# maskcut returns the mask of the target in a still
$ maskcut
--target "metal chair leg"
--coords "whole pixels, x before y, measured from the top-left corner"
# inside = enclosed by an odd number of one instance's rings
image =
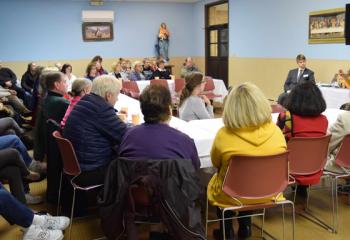
[[[293,237],[292,239],[294,240],[295,238],[295,210],[294,203],[291,202],[292,208],[292,222],[293,222],[292,226],[293,224],[292,229],[292,237]]]
[[[297,187],[298,189],[298,184],[295,184],[294,197],[293,203],[294,202],[295,204],[296,199]]]
[[[264,238],[264,229],[265,215],[265,207],[263,210],[262,221],[261,232],[261,236],[263,240]]]
[[[75,198],[76,190],[73,186],[73,198],[71,212],[71,218],[69,232],[69,240],[71,240],[71,236],[73,221],[74,214]]]
[[[330,181],[331,179],[330,185],[331,183],[331,193],[332,209],[332,213],[333,229],[333,233],[336,233],[336,221],[335,216],[336,218],[335,213],[335,196],[334,181],[331,177]]]
[[[63,178],[62,174],[63,175],[61,171],[60,177],[59,192],[58,196],[57,211],[56,215],[58,216],[60,212],[60,205],[61,195],[62,181],[62,176]]]
[[[205,231],[206,237],[207,240],[208,236],[208,211],[209,203],[208,205],[208,200],[207,198],[206,205],[206,222],[205,229],[206,233]]]
[[[310,190],[311,186],[309,185],[307,189],[307,194],[306,205],[306,209],[309,209],[309,202]]]
[[[285,219],[284,208],[284,204],[282,204],[282,212],[283,226],[283,239],[285,239]]]
[[[226,240],[226,236],[225,225],[225,210],[223,210],[222,213],[222,219],[223,231],[222,235],[223,233],[223,240]]]
[[[335,209],[336,209],[335,211],[336,215],[335,219],[336,221],[335,230],[336,230],[335,232],[337,233],[339,225],[339,208],[338,191],[338,180],[337,182],[338,178],[336,176],[334,179],[334,186],[335,190],[334,188],[335,196]]]

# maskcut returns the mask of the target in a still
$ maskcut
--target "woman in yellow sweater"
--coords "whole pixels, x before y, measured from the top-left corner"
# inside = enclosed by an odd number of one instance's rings
[[[227,195],[222,190],[222,186],[230,159],[234,155],[253,155],[257,156],[270,155],[280,153],[286,151],[286,143],[283,134],[276,124],[272,121],[270,104],[258,87],[250,83],[245,83],[236,87],[231,91],[226,100],[223,115],[223,121],[225,126],[218,131],[213,144],[211,152],[212,165],[217,168],[217,173],[213,176],[208,185],[207,193],[209,202],[215,206],[222,207],[226,207],[240,204]],[[238,231],[239,237],[243,238],[247,237],[251,234],[249,218],[239,218],[240,227]],[[238,199],[245,204],[253,204],[267,202],[275,198],[265,199]],[[233,239],[232,221],[225,221],[226,239]],[[222,236],[222,232],[215,231],[214,236],[220,234],[220,239]],[[218,216],[222,212],[218,209]],[[279,195],[283,200],[283,194]],[[222,228],[222,222],[219,227]]]

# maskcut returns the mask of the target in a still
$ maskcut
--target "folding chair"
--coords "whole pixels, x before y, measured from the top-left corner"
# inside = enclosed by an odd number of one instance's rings
[[[140,93],[140,91],[136,82],[137,81],[123,81],[122,85],[122,89],[125,94],[135,99],[139,99]]]
[[[214,94],[214,92],[213,92],[215,88],[214,82],[212,78],[210,77],[205,77],[206,81],[205,87],[203,93],[202,91],[201,95],[205,95],[208,99],[213,100],[215,98],[222,97],[222,95]]]
[[[61,193],[62,183],[63,174],[67,175],[70,179],[70,182],[73,188],[73,196],[71,212],[71,220],[69,230],[69,239],[71,239],[72,226],[75,202],[75,196],[76,190],[88,191],[103,186],[103,184],[99,184],[88,186],[80,186],[73,181],[81,174],[81,171],[74,149],[71,143],[68,139],[63,138],[60,132],[56,131],[53,132],[53,136],[56,140],[60,151],[63,163],[63,171],[61,174],[60,179],[59,196],[58,203],[57,214],[59,213]]]
[[[323,170],[327,160],[328,147],[331,135],[327,135],[320,137],[313,137],[303,138],[297,137],[291,138],[288,142],[288,149],[290,152],[289,156],[290,168],[290,173],[296,180],[299,185],[308,186],[306,205],[304,214],[300,214],[301,216],[332,232],[335,232],[334,205],[333,194],[332,194],[333,223],[333,228],[320,219],[311,213],[309,207],[309,200],[310,190],[311,186],[319,183],[321,177],[314,177],[315,175]],[[295,202],[298,185],[296,183],[294,194],[294,202]],[[303,177],[303,181],[297,180],[301,176]],[[333,193],[333,184],[331,184],[331,189]]]
[[[295,219],[294,202],[287,200],[277,201],[278,198],[290,183],[289,181],[288,158],[288,152],[284,152],[276,155],[260,156],[232,156],[228,167],[222,188],[222,191],[239,203],[239,205],[220,209],[223,210],[222,219],[208,219],[208,201],[207,199],[206,220],[206,234],[207,234],[209,222],[222,221],[229,219],[239,218],[237,217],[233,217],[225,218],[225,211],[239,211],[262,210],[262,213],[257,213],[244,216],[244,217],[257,216],[263,216],[261,231],[262,238],[264,233],[264,223],[265,209],[278,206],[282,206],[283,226],[283,239],[285,234],[284,207],[285,204],[290,204],[292,208],[293,226],[293,240],[294,238]],[[276,196],[274,201],[258,204],[243,204],[238,198],[255,199],[259,199]],[[223,233],[225,233],[225,224],[223,224]],[[225,234],[223,234],[225,240],[226,238]]]
[[[336,213],[334,230],[335,234],[338,230],[339,224],[339,216],[338,189],[338,179],[348,179],[350,176],[350,134],[347,134],[343,139],[335,158],[335,164],[343,169],[344,173],[340,173],[328,171],[325,170],[324,174],[329,176],[332,178],[333,186],[333,190],[332,195],[334,192],[335,198],[335,204],[336,208],[335,213]]]

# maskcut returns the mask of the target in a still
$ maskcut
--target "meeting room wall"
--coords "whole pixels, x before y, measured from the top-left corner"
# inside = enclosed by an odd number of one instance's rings
[[[57,62],[67,62],[72,63],[74,71],[79,76],[83,75],[87,64],[92,57],[98,54],[104,57],[104,65],[109,71],[111,63],[121,56],[133,60],[139,60],[145,57],[154,56],[156,40],[160,23],[164,22],[168,25],[171,35],[169,52],[171,59],[171,63],[175,65],[174,73],[179,73],[182,64],[186,56],[196,56],[196,46],[193,42],[193,32],[195,28],[194,4],[180,3],[164,3],[158,2],[150,3],[105,1],[104,6],[98,7],[89,6],[89,1],[55,0],[46,1],[36,0],[1,0],[0,5],[1,12],[0,23],[2,31],[0,39],[0,59],[4,65],[12,68],[19,76],[24,72],[29,61],[34,61],[44,65],[51,65]],[[82,38],[82,25],[81,14],[82,10],[111,10],[115,11],[114,28],[114,41],[100,42],[84,42]],[[200,64],[201,59],[197,59]]]
[[[341,68],[345,70],[350,69],[350,47],[343,44],[308,44],[308,30],[309,12],[345,7],[346,0],[329,1],[319,0],[281,0],[277,1],[273,0],[230,0],[230,24],[229,28],[230,32],[230,55],[229,68],[230,84],[234,85],[242,82],[251,81],[257,84],[265,93],[268,98],[275,98],[281,93],[285,79],[289,70],[296,67],[295,58],[297,54],[301,53],[305,54],[308,60],[306,65],[314,71],[317,81],[322,82],[330,82],[337,70]]]

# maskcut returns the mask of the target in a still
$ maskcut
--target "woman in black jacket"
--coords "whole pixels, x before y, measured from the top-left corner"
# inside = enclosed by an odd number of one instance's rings
[[[37,76],[36,73],[36,63],[32,62],[28,64],[27,70],[23,75],[21,81],[21,85],[23,89],[27,92],[32,93],[34,84],[34,82]]]

